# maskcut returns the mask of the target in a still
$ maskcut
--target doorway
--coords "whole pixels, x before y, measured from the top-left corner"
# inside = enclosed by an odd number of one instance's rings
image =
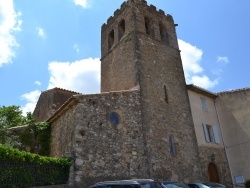
[[[219,176],[216,165],[213,163],[209,163],[208,168],[208,173],[210,182],[214,182],[219,183]]]

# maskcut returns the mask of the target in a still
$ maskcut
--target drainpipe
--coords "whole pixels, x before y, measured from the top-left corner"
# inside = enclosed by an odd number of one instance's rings
[[[223,132],[222,129],[220,120],[217,108],[217,104],[216,106],[218,98],[218,96],[214,101],[215,108],[218,121],[219,125],[220,133],[221,131],[222,140],[224,147],[225,152],[229,167],[230,175],[231,175],[231,179],[233,184],[233,188],[235,188],[235,186],[233,176],[231,167],[230,162],[227,151],[226,146],[224,140]]]

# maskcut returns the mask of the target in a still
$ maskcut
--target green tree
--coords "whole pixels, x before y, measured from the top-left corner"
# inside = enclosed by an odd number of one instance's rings
[[[27,146],[29,147],[31,152],[37,152],[43,155],[48,155],[50,150],[50,125],[46,122],[36,122],[35,117],[30,112],[25,115],[27,116],[22,116],[22,111],[19,106],[11,106],[7,107],[3,106],[0,109],[0,145],[2,144],[6,146],[12,147]],[[17,131],[13,130],[13,127],[21,126],[22,125],[27,125],[26,129],[21,131]]]
[[[3,127],[8,128],[23,125],[26,121],[26,116],[25,118],[22,114],[22,111],[19,106],[11,105],[13,106],[7,106],[9,107],[4,106],[0,107],[0,127]]]
[[[18,136],[16,135],[11,134],[9,128],[19,126],[24,124],[27,122],[27,118],[22,115],[22,111],[19,106],[12,105],[12,106],[5,107],[7,106],[0,106],[0,144],[3,144],[7,146],[12,147],[19,146],[20,144]]]

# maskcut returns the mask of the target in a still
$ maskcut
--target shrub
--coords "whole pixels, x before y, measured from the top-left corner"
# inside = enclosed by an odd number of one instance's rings
[[[23,187],[42,186],[49,185],[62,184],[67,183],[70,167],[72,163],[71,159],[63,158],[55,158],[40,156],[36,154],[32,154],[27,152],[19,151],[19,150],[0,145],[0,163],[1,167],[0,176],[0,185],[4,187]]]
[[[248,188],[250,188],[250,180],[247,180],[245,183],[245,187]]]

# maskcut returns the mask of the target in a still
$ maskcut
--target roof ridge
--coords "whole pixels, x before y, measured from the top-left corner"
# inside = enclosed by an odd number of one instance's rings
[[[41,92],[42,93],[51,92],[49,91],[58,90],[65,91],[77,94],[82,94],[82,93],[74,91],[61,88],[57,87],[55,87]]]
[[[194,87],[198,89],[213,95],[215,96],[218,94],[208,90],[196,85],[192,84],[187,84],[187,88],[188,87],[191,88],[189,87]]]
[[[250,90],[250,87],[244,87],[246,88],[242,88],[225,91],[219,92],[216,93],[219,94],[230,93],[243,91]]]

